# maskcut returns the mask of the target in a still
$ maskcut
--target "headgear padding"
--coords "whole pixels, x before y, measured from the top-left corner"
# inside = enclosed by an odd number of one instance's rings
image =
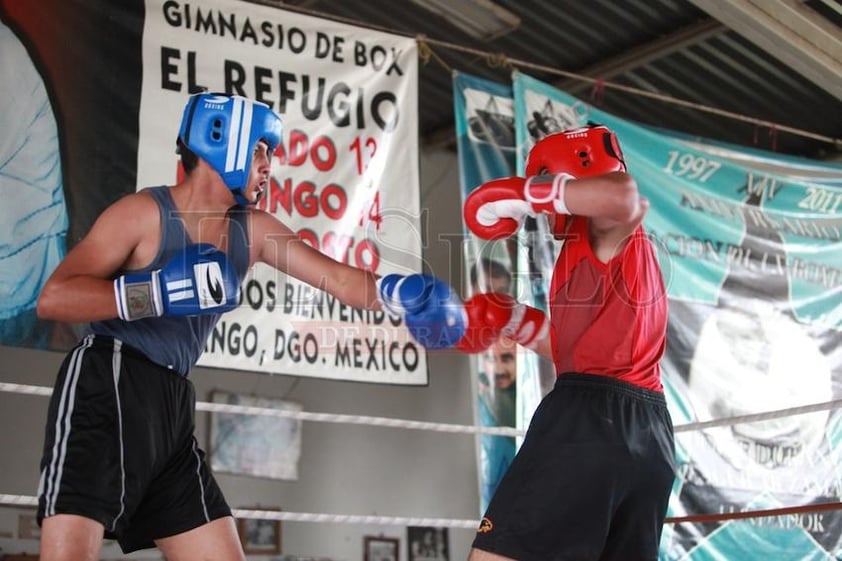
[[[592,177],[615,171],[626,171],[626,167],[620,147],[615,134],[604,125],[595,125],[551,134],[536,142],[529,153],[526,165],[526,176],[532,176],[547,173],[567,173],[576,178]]]
[[[281,140],[282,129],[281,118],[268,105],[239,96],[214,93],[201,93],[191,95],[185,107],[178,137],[189,149],[203,159],[222,176],[223,180],[240,204],[250,204],[242,195],[249,178],[252,155],[257,142],[262,140],[268,144],[270,154],[275,151]]]

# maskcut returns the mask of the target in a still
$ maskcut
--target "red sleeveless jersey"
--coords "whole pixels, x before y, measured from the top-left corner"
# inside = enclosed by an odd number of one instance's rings
[[[668,311],[666,292],[657,258],[641,225],[635,229],[623,250],[606,264],[598,260],[591,249],[588,233],[588,220],[583,217],[574,217],[554,269],[550,295],[551,337],[554,360],[557,376],[569,371],[607,376],[651,390],[663,391],[659,362],[664,352]]]

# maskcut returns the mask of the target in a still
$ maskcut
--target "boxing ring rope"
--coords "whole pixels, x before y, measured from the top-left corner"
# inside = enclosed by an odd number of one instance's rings
[[[196,402],[196,411],[292,418],[307,421],[365,425],[455,433],[476,433],[509,436],[523,436],[525,431],[508,427],[488,427],[417,421],[392,418],[282,410],[252,406],[247,406],[206,402]],[[842,398],[808,405],[767,411],[763,412],[690,423],[674,426],[674,432],[678,433],[767,420],[842,408]],[[16,393],[49,397],[53,391],[50,387],[0,382],[0,392]]]
[[[362,524],[403,526],[428,526],[475,529],[480,520],[409,517],[397,517],[366,515],[343,515],[289,512],[246,509],[231,509],[235,518],[247,518],[299,522]],[[37,497],[21,495],[0,494],[0,506],[37,507]]]
[[[307,421],[365,425],[453,433],[491,434],[510,436],[522,436],[526,431],[505,427],[486,427],[417,421],[393,418],[281,410],[261,407],[203,402],[196,402],[196,411],[292,418]],[[426,526],[476,529],[480,520],[354,515],[342,515],[238,509],[231,509],[236,518],[251,518],[298,522],[309,522],[409,526]],[[677,425],[673,428],[676,433],[754,422],[836,409],[842,407],[842,399],[764,412]],[[664,523],[709,522],[779,516],[823,511],[842,510],[842,502],[829,502],[796,506],[735,512],[667,517]],[[14,393],[47,397],[52,394],[52,387],[0,382],[0,392]],[[37,498],[33,496],[0,494],[0,506],[10,506],[37,507]]]
[[[341,515],[271,511],[247,509],[232,509],[232,513],[235,518],[265,519],[295,522],[337,523],[406,526],[428,526],[473,529],[478,526],[480,520],[381,516],[361,515]],[[808,513],[842,510],[842,502],[831,502],[806,505],[725,513],[693,515],[666,518],[664,523],[707,522],[716,522],[732,520],[769,517]],[[37,498],[32,496],[0,494],[0,505],[9,506],[37,507]]]
[[[354,424],[422,430],[456,433],[478,433],[508,436],[521,436],[525,432],[509,427],[483,427],[397,419],[393,418],[307,412],[282,410],[252,406],[247,406],[206,402],[196,402],[196,411],[292,418],[304,421],[326,422],[344,424]],[[0,392],[8,392],[49,397],[52,392],[52,388],[40,386],[0,382]]]

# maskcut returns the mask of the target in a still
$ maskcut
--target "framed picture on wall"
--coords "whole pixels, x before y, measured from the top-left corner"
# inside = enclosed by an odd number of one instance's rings
[[[286,480],[297,480],[301,445],[301,420],[290,417],[221,412],[211,412],[209,454],[211,469],[217,472],[221,472]],[[215,391],[211,395],[211,402],[229,405],[256,407],[294,412],[300,412],[302,408],[300,404],[284,400]]]
[[[399,547],[400,543],[398,538],[392,538],[380,536],[364,536],[364,561],[399,561]]]
[[[418,527],[408,526],[409,561],[449,561],[449,537],[447,528],[425,527]]]
[[[281,553],[281,520],[254,519],[246,518],[239,518],[237,521],[237,528],[241,543],[246,554],[264,554],[268,555]],[[253,509],[258,509],[263,507],[256,507]]]

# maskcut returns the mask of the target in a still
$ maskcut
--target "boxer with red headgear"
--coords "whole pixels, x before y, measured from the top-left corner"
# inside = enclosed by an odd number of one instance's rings
[[[605,126],[591,126],[552,134],[538,141],[529,153],[525,169],[526,175],[531,178],[531,191],[535,197],[543,196],[553,201],[551,212],[557,207],[562,210],[567,210],[563,200],[560,186],[570,178],[579,179],[598,176],[613,172],[626,172],[626,167],[620,147],[615,134]],[[566,222],[565,216],[568,212],[559,212],[553,218],[553,231],[557,236],[563,233]],[[544,185],[543,191],[538,187]]]
[[[570,214],[566,201],[566,187],[569,180],[600,176],[612,172],[626,172],[626,166],[615,134],[603,126],[592,126],[552,134],[538,141],[529,153],[526,165],[527,178],[511,177],[489,181],[471,192],[465,202],[463,212],[466,223],[475,234],[485,239],[499,239],[513,234],[520,226],[526,216],[544,212],[554,216],[557,224],[564,224],[563,216]]]
[[[674,448],[672,426],[663,393],[659,363],[665,344],[667,301],[659,265],[642,225],[649,202],[639,195],[634,178],[629,174],[614,132],[597,125],[553,134],[538,141],[528,155],[525,177],[510,177],[490,181],[476,188],[465,201],[464,218],[470,229],[481,238],[494,239],[515,234],[525,217],[545,213],[555,224],[554,233],[564,240],[551,280],[549,336],[530,346],[555,364],[557,383],[537,408],[524,441],[487,510],[475,538],[469,561],[572,559],[594,561],[656,561],[660,537],[674,476]]]

